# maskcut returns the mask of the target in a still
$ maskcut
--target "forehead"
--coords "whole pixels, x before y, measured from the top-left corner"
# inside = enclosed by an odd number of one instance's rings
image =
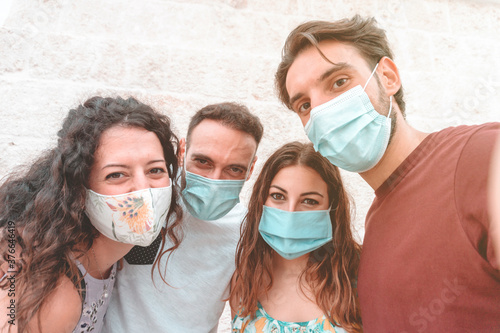
[[[100,137],[99,144],[95,153],[95,163],[103,163],[109,160],[125,157],[142,154],[154,154],[163,156],[163,148],[156,134],[143,128],[135,127],[114,126],[104,131]]]
[[[306,48],[299,53],[293,62],[288,71],[286,79],[286,85],[287,91],[291,97],[296,84],[304,83],[305,80],[318,80],[325,71],[334,66],[332,63],[344,63],[349,65],[355,70],[369,70],[369,66],[367,62],[356,47],[351,44],[331,40],[323,41],[318,44],[321,51],[328,59],[330,62],[324,59],[316,48],[312,45]]]
[[[234,129],[224,125],[217,121],[209,119],[205,119],[196,126],[192,131],[189,140],[189,145],[188,150],[189,154],[202,154],[210,157],[215,154],[233,160],[242,158],[246,161],[238,161],[245,162],[254,155],[257,148],[257,144],[253,136],[248,133]]]
[[[295,192],[300,193],[312,191],[323,192],[327,193],[327,184],[315,170],[307,166],[299,165],[291,165],[293,166],[288,166],[280,170],[275,176],[271,182],[271,185],[276,185],[283,188],[289,192]]]

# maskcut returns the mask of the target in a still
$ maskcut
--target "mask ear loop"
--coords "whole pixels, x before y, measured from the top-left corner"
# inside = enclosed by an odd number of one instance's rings
[[[183,170],[186,175],[186,165],[187,159],[186,161],[187,157],[187,148],[184,153],[183,164]]]
[[[373,76],[374,75],[379,64],[380,63],[377,63],[371,74],[368,79],[363,88],[364,91],[366,87]],[[389,119],[390,116],[392,111],[392,97],[394,96],[390,96],[390,105],[389,114],[388,112],[387,118]]]
[[[366,87],[373,76],[379,64],[380,63],[377,63],[371,74],[368,79],[363,88],[364,91]]]
[[[250,163],[247,169],[246,175],[245,176],[244,181],[247,181],[248,179],[249,174],[253,163],[256,155],[256,152],[255,152],[250,161]]]
[[[393,98],[391,97],[393,97],[391,94],[390,99],[390,107],[387,117],[387,119],[389,119],[392,111],[392,102]]]

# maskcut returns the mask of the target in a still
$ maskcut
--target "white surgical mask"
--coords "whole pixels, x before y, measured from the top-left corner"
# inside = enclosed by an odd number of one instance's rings
[[[102,234],[111,239],[124,243],[143,246],[147,246],[151,244],[159,234],[161,230],[166,224],[166,217],[171,204],[172,190],[172,185],[167,187],[157,188],[150,188],[119,195],[103,195],[87,189],[85,211],[94,227]]]
[[[374,167],[380,160],[384,154],[388,144],[391,130],[391,123],[390,114],[392,110],[392,95],[390,99],[389,113],[385,117],[376,111],[364,89],[374,74],[378,63],[363,88],[359,85],[351,89],[331,100],[314,108],[311,112],[311,116],[305,127],[306,134],[314,145],[315,150],[325,157],[333,164],[343,169],[354,172],[364,172]]]

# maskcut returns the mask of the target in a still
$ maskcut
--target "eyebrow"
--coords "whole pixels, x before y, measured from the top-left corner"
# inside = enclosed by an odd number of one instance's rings
[[[203,154],[198,153],[194,153],[191,155],[191,159],[199,158],[204,159],[213,163],[213,160],[209,157]]]
[[[270,188],[274,187],[275,188],[276,188],[285,193],[288,193],[286,190],[276,185],[271,185]]]
[[[122,164],[108,164],[102,167],[102,169],[104,169],[114,167],[118,167],[127,168],[127,166]]]
[[[117,167],[128,168],[128,166],[124,164],[108,164],[104,166],[103,165],[102,169],[113,167]],[[154,160],[150,161],[145,165],[148,165],[160,162],[162,163],[166,163],[165,160],[161,159],[157,160]]]
[[[312,192],[308,192],[300,194],[300,196],[314,195],[318,195],[319,196],[324,197],[323,195],[318,192],[314,191],[310,191]],[[271,185],[270,188],[272,188],[273,187],[278,189],[286,194],[289,193],[286,190],[276,185]]]
[[[323,197],[324,197],[323,195],[318,192],[313,191],[311,192],[302,193],[301,196],[313,195],[317,195]]]
[[[349,64],[344,62],[339,62],[341,63],[337,63],[334,65],[328,70],[322,74],[318,80],[319,81],[324,81],[334,73],[344,70],[351,69],[353,68],[353,66]]]
[[[351,69],[353,68],[353,66],[347,63],[343,62],[335,63],[332,67],[322,74],[318,80],[320,82],[324,81],[326,79],[332,75],[332,74],[342,70]],[[304,95],[303,93],[299,93],[290,98],[289,104],[292,105],[299,99],[303,97]]]

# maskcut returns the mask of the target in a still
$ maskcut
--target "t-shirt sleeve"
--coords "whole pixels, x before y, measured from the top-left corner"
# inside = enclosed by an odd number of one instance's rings
[[[500,132],[500,128],[498,123],[491,123],[483,126],[470,136],[463,148],[457,163],[455,179],[455,198],[457,211],[464,230],[473,245],[481,256],[495,269],[499,268],[497,263],[491,238],[489,236],[489,220],[487,204],[487,186],[492,154],[496,139]]]

